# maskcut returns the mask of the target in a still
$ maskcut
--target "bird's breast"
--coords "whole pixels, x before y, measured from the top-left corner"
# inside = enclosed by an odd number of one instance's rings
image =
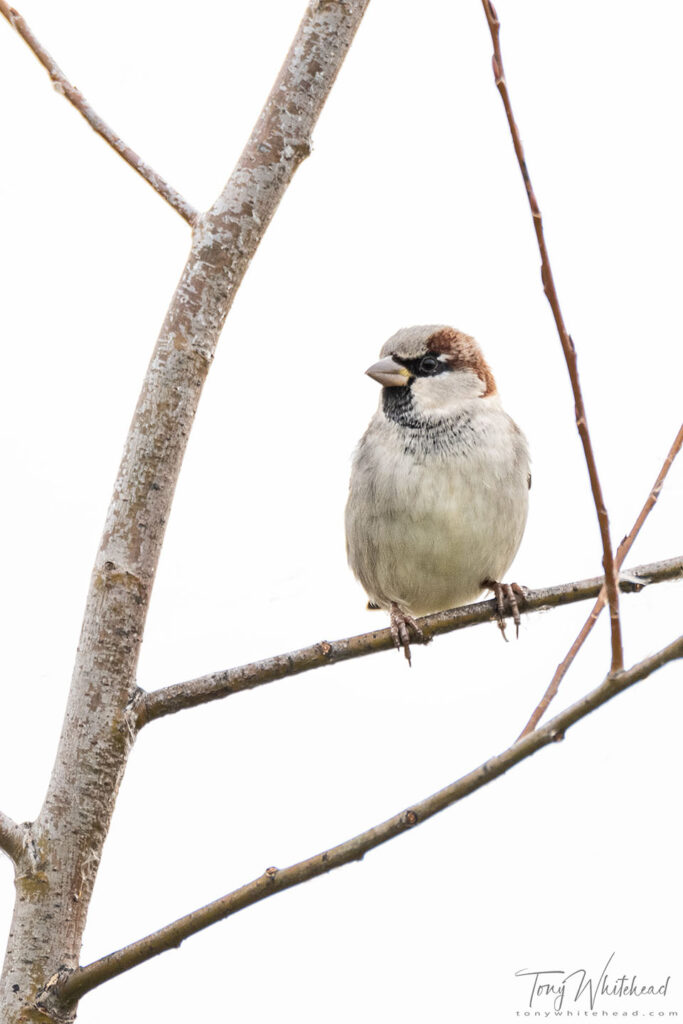
[[[413,614],[423,614],[473,601],[482,590],[481,581],[488,577],[501,580],[519,546],[526,519],[528,495],[528,460],[523,436],[501,410],[501,415],[479,425],[475,415],[464,415],[459,422],[443,425],[437,430],[410,429],[385,421],[373,421],[357,452],[353,468],[347,516],[347,537],[350,564],[371,596],[383,605],[395,601]]]

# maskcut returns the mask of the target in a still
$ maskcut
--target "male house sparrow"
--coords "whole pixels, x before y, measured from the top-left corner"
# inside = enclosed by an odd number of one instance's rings
[[[491,371],[473,337],[447,326],[429,325],[401,329],[383,345],[380,360],[365,372],[383,386],[379,406],[354,454],[346,513],[348,563],[368,594],[370,604],[390,610],[393,640],[410,661],[409,628],[421,639],[423,635],[413,618],[471,602],[487,587],[496,593],[501,624],[507,597],[519,626],[519,615],[515,598],[521,587],[500,584],[520,545],[527,517],[530,477],[528,448],[524,435],[502,408]]]

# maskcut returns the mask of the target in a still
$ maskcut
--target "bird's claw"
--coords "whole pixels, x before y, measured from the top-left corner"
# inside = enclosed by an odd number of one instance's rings
[[[413,640],[422,643],[426,642],[425,635],[413,617],[401,610],[396,603],[391,603],[390,610],[391,634],[396,648],[400,651],[402,646],[405,657],[411,667],[412,665],[410,646],[410,630],[414,635]]]
[[[519,606],[519,598],[523,604],[525,597],[525,588],[517,583],[505,584],[487,578],[481,585],[493,591],[497,605],[498,619],[498,624],[504,640],[507,642],[506,628],[504,620],[505,616],[512,615],[516,632],[516,638],[519,638],[519,629],[521,622]]]

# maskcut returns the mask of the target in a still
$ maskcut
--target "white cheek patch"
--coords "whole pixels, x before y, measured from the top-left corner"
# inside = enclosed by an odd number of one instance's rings
[[[451,413],[458,403],[466,399],[481,397],[485,392],[485,385],[473,370],[469,369],[442,372],[434,377],[425,377],[415,378],[412,383],[413,403],[416,411],[435,415]]]

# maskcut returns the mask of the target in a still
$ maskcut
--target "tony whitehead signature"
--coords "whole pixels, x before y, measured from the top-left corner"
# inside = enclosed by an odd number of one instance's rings
[[[611,997],[666,996],[670,980],[670,976],[661,984],[643,984],[635,974],[629,976],[625,974],[613,979],[608,974],[608,969],[615,955],[613,951],[599,975],[591,975],[584,967],[567,973],[562,970],[532,970],[524,968],[515,972],[515,976],[530,979],[529,1009],[545,999],[552,1000],[553,1009],[562,1010],[565,1000],[577,1003],[582,1000],[587,1001],[592,1011],[601,997]]]

